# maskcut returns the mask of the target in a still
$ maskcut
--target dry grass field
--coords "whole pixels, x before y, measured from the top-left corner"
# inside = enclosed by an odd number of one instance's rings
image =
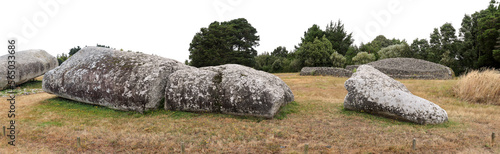
[[[490,69],[484,69],[479,71],[477,70],[472,71],[460,77],[460,79],[453,89],[454,89],[455,94],[464,100],[480,103],[500,105],[500,73],[498,70]]]
[[[123,112],[62,99],[50,94],[42,93],[16,97],[16,127],[18,134],[15,147],[7,145],[8,140],[3,136],[0,140],[0,153],[180,153],[183,146],[186,153],[303,153],[306,149],[310,153],[500,153],[500,143],[498,134],[496,144],[491,143],[491,133],[500,134],[500,106],[465,102],[454,96],[453,88],[457,80],[400,80],[414,94],[434,102],[447,111],[450,122],[438,125],[418,125],[406,122],[402,122],[362,113],[343,110],[343,100],[347,92],[343,85],[347,78],[341,78],[325,76],[300,76],[296,73],[276,74],[289,85],[295,96],[295,102],[285,107],[278,117],[271,120],[209,113],[174,112],[161,110],[148,112],[144,115],[133,112]],[[8,104],[5,97],[1,97],[0,109],[1,122],[4,126],[8,124],[7,114]],[[412,138],[416,139],[416,150],[412,149]],[[76,141],[79,136],[80,144]]]

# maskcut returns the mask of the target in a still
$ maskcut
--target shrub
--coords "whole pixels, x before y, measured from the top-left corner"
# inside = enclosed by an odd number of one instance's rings
[[[290,66],[290,70],[293,72],[298,72],[300,71],[302,67],[301,62],[299,59],[295,59],[291,61]]]
[[[475,70],[461,76],[459,80],[454,87],[454,91],[457,96],[462,99],[468,101],[472,102],[479,103],[491,104],[500,105],[500,72],[496,70],[492,69],[484,69],[486,70],[479,71]]]
[[[337,52],[333,52],[330,57],[331,61],[332,59],[333,67],[339,67],[343,68],[346,62],[346,58],[342,55]]]
[[[279,72],[282,68],[282,61],[280,59],[276,59],[273,63],[271,69],[271,71],[275,72]]]
[[[393,45],[383,48],[382,49],[378,51],[379,59],[393,58],[400,57],[412,57],[411,53],[410,48],[407,44],[396,44],[398,45]]]
[[[66,54],[62,53],[60,56],[59,53],[56,57],[58,61],[58,65],[60,65],[69,58]]]
[[[356,56],[352,58],[352,62],[356,65],[359,65],[368,63],[376,60],[376,59],[375,55],[371,54],[369,54],[366,52],[359,52]]]

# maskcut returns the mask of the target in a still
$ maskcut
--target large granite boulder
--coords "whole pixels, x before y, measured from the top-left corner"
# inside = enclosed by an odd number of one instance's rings
[[[258,71],[252,68],[234,64],[229,64],[212,67],[205,67],[197,69],[190,69],[180,70],[170,75],[165,94],[165,109],[170,110],[175,110],[199,112],[220,112],[228,114],[253,116],[269,118],[273,117],[281,107],[294,100],[294,96],[291,90],[281,79],[274,75],[262,71]]]
[[[85,47],[68,59],[60,66],[48,72],[44,75],[42,87],[44,91],[69,99],[91,104],[105,106],[113,109],[122,110],[131,110],[141,112],[160,107],[163,103],[164,94],[169,75],[178,70],[192,68],[177,61],[170,59],[157,56],[140,53],[118,51],[113,49],[97,47]]]
[[[344,108],[349,110],[362,111],[387,116],[398,119],[409,121],[420,124],[437,124],[442,123],[448,120],[448,117],[446,111],[437,105],[429,101],[414,95],[401,83],[391,78],[369,65],[362,65],[357,68],[357,72],[352,75],[345,83],[345,87],[348,92],[344,101]]]
[[[341,68],[329,67],[303,67],[301,70],[300,74],[301,76],[310,75],[317,75],[330,76],[345,77],[349,77],[352,75],[352,71]]]
[[[37,77],[42,75],[48,71],[57,67],[58,63],[57,59],[45,51],[38,49],[33,49],[31,50],[19,51],[14,54],[15,60],[15,78],[13,81],[18,85],[23,83],[29,80]],[[8,67],[8,56],[13,56],[10,54],[0,56],[0,66],[4,68],[0,70],[0,90],[5,89],[9,87],[8,82],[7,76],[8,72],[7,65]]]

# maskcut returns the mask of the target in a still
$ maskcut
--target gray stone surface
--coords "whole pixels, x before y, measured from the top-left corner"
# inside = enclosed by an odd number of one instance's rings
[[[423,60],[411,58],[387,58],[389,59],[384,59],[373,62],[366,64],[372,66],[387,75],[393,78],[406,79],[452,79],[454,75],[453,70],[443,65]],[[349,65],[345,68],[352,71],[360,65]]]
[[[414,95],[401,83],[391,78],[369,65],[362,65],[357,68],[357,72],[345,82],[345,87],[348,92],[344,101],[344,108],[350,110],[360,111],[387,116],[398,119],[409,121],[420,124],[437,124],[442,123],[448,120],[448,117],[446,111],[437,105],[429,101]]]
[[[318,75],[329,76],[346,77],[350,77],[352,74],[352,72],[348,70],[342,68],[328,67],[303,67],[301,70],[300,75]]]
[[[15,58],[15,77],[14,81],[15,81],[17,85],[21,84],[29,80],[37,77],[42,75],[48,71],[57,67],[58,63],[57,59],[45,51],[38,49],[33,49],[31,50],[19,51],[14,54]],[[0,66],[4,68],[0,70],[0,90],[5,89],[9,87],[8,82],[7,76],[8,56],[12,56],[9,54],[0,56]]]
[[[281,107],[294,100],[294,96],[291,90],[281,79],[276,76],[266,72],[256,70],[252,68],[234,64],[228,64],[211,67],[205,67],[197,69],[190,69],[180,70],[170,75],[165,94],[165,109],[170,110],[175,110],[201,112],[220,112],[228,114],[272,118],[278,111]]]
[[[61,97],[91,104],[100,105],[119,110],[131,110],[141,112],[160,107],[163,103],[165,88],[170,74],[178,70],[193,68],[174,60],[157,56],[140,53],[118,51],[113,49],[97,47],[85,47],[71,57],[60,66],[48,72],[44,76],[42,86],[44,91],[54,94]]]

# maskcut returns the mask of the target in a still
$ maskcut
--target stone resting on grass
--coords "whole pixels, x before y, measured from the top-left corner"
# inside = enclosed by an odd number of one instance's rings
[[[452,69],[443,65],[423,60],[419,59],[409,58],[388,58],[368,63],[367,65],[371,65],[372,66],[383,73],[393,78],[404,79],[412,79],[441,80],[447,80],[453,78],[454,74]],[[347,70],[352,71],[359,66],[357,65],[349,65],[345,67]]]
[[[231,64],[212,67],[197,68],[188,66],[171,59],[139,53],[118,51],[113,49],[96,47],[85,47],[71,57],[60,66],[46,73],[43,79],[42,87],[44,91],[69,99],[95,105],[99,105],[119,110],[131,110],[141,112],[162,107],[172,110],[212,112],[219,112],[237,115],[245,115],[272,118],[281,106],[293,101],[294,97],[289,87],[277,76],[240,65]]]
[[[48,72],[44,76],[42,86],[44,91],[69,99],[91,104],[104,106],[119,110],[130,110],[142,112],[147,110],[159,108],[163,103],[164,94],[169,75],[177,70],[191,68],[191,67],[177,61],[170,59],[141,53],[125,52],[107,48],[95,47],[85,47],[65,61],[62,65]]]
[[[170,75],[166,89],[165,104],[165,109],[170,110],[192,111],[199,112],[220,112],[228,114],[252,116],[271,118],[276,114],[279,108],[294,100],[294,96],[291,90],[281,79],[276,76],[266,72],[260,71],[244,66],[232,64],[225,64],[227,65],[180,70]]]
[[[33,49],[31,50],[19,51],[14,54],[15,60],[15,69],[14,67],[15,74],[15,78],[14,80],[17,85],[21,84],[29,80],[37,77],[42,75],[48,71],[57,67],[58,63],[57,59],[45,51],[38,49]],[[0,66],[3,67],[0,71],[0,90],[5,89],[9,87],[7,78],[8,70],[7,66],[9,66],[8,60],[8,56],[13,56],[10,54],[0,56]]]
[[[401,83],[391,78],[369,65],[362,65],[357,68],[357,72],[352,75],[345,83],[345,87],[348,92],[344,101],[344,108],[349,110],[362,111],[391,117],[405,120],[420,124],[437,124],[442,123],[448,120],[448,117],[446,111],[437,105],[429,101],[414,95]]]

